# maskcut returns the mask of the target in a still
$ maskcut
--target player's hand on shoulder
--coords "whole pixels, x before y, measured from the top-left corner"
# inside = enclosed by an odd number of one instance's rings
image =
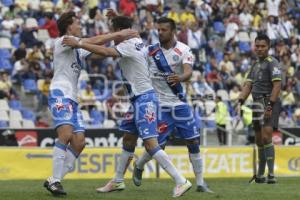
[[[124,30],[120,31],[120,36],[122,40],[131,39],[129,38],[139,37],[139,35],[138,31],[131,29],[122,29]]]
[[[64,36],[62,43],[63,46],[69,46],[74,48],[78,48],[79,42],[80,41],[76,40],[76,38],[68,36]]]

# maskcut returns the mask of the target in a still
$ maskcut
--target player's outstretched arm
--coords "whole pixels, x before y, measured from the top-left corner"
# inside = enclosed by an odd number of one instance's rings
[[[131,29],[125,29],[117,32],[111,33],[110,33],[102,35],[96,36],[89,38],[84,38],[83,37],[82,42],[87,43],[93,44],[102,45],[106,43],[117,39],[118,40],[124,41],[124,40],[135,37],[139,37],[139,35],[138,31]]]
[[[79,41],[73,37],[69,37],[67,36],[65,37],[64,38],[62,44],[65,45],[75,48],[81,48],[96,54],[106,57],[119,57],[121,56],[116,49],[112,48],[109,48],[102,46],[90,44],[85,42]]]

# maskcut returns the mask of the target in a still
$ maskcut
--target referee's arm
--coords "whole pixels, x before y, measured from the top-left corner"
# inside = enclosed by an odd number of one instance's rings
[[[278,99],[281,89],[281,80],[276,80],[272,82],[273,84],[272,92],[271,94],[270,101],[272,102],[276,102],[277,98]]]
[[[251,92],[252,88],[252,81],[251,79],[247,79],[242,89],[241,93],[239,97],[239,101],[242,105],[243,103],[248,97]]]

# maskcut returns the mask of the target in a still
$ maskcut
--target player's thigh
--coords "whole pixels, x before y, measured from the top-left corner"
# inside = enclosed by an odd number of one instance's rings
[[[177,129],[177,136],[183,139],[188,140],[192,140],[192,139],[200,137],[200,134],[198,129],[196,123],[191,107],[187,105],[183,105],[181,106],[177,106],[175,112],[174,111],[175,115],[173,117],[175,121],[175,126]]]
[[[70,105],[71,105],[71,100],[66,98],[60,97],[54,97],[50,96],[48,100],[48,105],[53,119],[54,125],[54,127],[58,135],[59,140],[62,142],[67,143],[71,138],[74,128],[73,117],[74,119],[73,111]]]
[[[77,154],[80,154],[84,148],[86,143],[85,142],[85,137],[84,132],[78,132],[74,134],[73,133],[72,138],[70,142],[70,145],[73,150],[76,151]]]
[[[73,126],[68,124],[63,124],[59,126],[56,129],[57,134],[58,136],[58,140],[63,143],[66,144],[67,144],[71,141],[73,133]]]
[[[137,129],[140,137],[144,140],[148,138],[156,138],[158,137],[157,128],[157,122],[158,102],[155,93],[151,93],[149,94],[141,95],[134,103],[134,118],[136,126]]]
[[[83,133],[85,132],[85,128],[83,119],[82,112],[80,110],[78,103],[77,103],[73,101],[72,100],[71,105],[73,110],[73,114],[72,123],[74,124],[74,128],[73,133],[75,134],[79,133]]]
[[[126,132],[125,134],[124,132],[123,139],[123,146],[129,148],[134,148],[136,145],[138,137],[139,136],[135,133]]]
[[[159,135],[158,138],[158,142],[160,146],[165,146],[165,145],[167,142],[171,133],[174,131],[175,127],[175,122],[173,118],[172,119],[171,111],[165,110],[160,113],[161,117],[158,120],[158,122],[157,131]]]

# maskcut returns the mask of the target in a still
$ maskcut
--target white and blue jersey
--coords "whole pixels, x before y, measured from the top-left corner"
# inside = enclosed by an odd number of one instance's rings
[[[70,47],[62,45],[63,36],[62,38],[57,39],[54,46],[54,75],[51,81],[50,88],[48,104],[53,117],[55,129],[59,126],[68,124],[73,126],[75,132],[84,132],[84,127],[82,122],[82,118],[78,104],[77,100],[78,90],[78,79],[82,68],[85,67],[85,58],[92,53],[82,49],[74,49]]]
[[[121,122],[120,130],[124,130],[134,134],[138,134],[143,139],[152,138],[158,136],[156,128],[157,128],[157,117],[158,101],[155,93],[153,89],[150,77],[147,60],[147,49],[140,38],[133,38],[122,42],[115,47],[121,56],[119,63],[122,73],[123,79],[127,82],[126,86],[129,94],[131,98],[132,108],[125,116],[131,116]]]
[[[177,136],[185,140],[196,138],[200,136],[195,120],[192,109],[185,100],[185,89],[186,87],[184,83],[177,84],[177,87],[171,87],[168,83],[166,77],[172,73],[181,74],[183,73],[183,64],[187,64],[193,67],[194,57],[189,47],[181,42],[177,41],[173,48],[167,49],[160,47],[160,50],[156,50],[159,45],[153,46],[149,46],[149,56],[148,58],[150,74],[152,80],[152,84],[159,98],[160,110],[159,108],[158,130],[159,134],[158,141],[160,145],[165,144],[170,133],[176,128],[177,130]]]

